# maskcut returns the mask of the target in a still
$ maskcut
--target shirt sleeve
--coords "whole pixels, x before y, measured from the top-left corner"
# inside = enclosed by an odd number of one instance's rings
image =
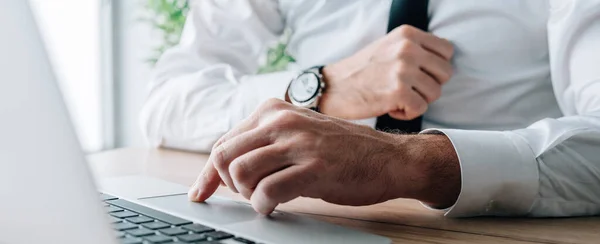
[[[260,57],[264,55],[268,46],[276,41],[283,31],[284,23],[276,0],[239,0],[233,1],[204,0],[190,2],[191,9],[179,44],[165,53],[156,65],[154,78],[150,85],[150,93],[142,109],[140,121],[145,136],[151,145],[194,151],[208,152],[216,141],[231,128],[238,124],[252,112],[259,104],[270,98],[284,98],[287,85],[297,72],[287,71],[261,75],[254,74],[258,71]]]
[[[446,215],[452,217],[462,217],[487,215],[498,216],[517,216],[550,217],[595,215],[600,213],[600,41],[600,3],[595,1],[552,0],[548,25],[548,32],[552,77],[555,95],[564,117],[556,119],[545,119],[537,122],[526,128],[512,131],[429,130],[422,133],[444,133],[451,139],[461,163],[462,185],[461,193],[455,205],[448,209]]]

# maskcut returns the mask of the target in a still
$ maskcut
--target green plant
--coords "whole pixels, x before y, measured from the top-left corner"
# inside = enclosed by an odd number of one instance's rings
[[[153,27],[161,32],[162,36],[161,44],[154,48],[151,58],[148,61],[154,65],[160,56],[169,48],[174,46],[179,42],[189,8],[189,4],[187,0],[146,0],[146,9],[149,15],[143,19],[149,22]],[[295,61],[291,56],[286,53],[287,42],[289,35],[289,31],[286,31],[279,42],[272,47],[268,49],[265,63],[259,68],[258,73],[266,73],[284,70],[288,64]]]
[[[189,5],[187,0],[146,0],[146,8],[148,12],[148,16],[143,19],[149,22],[153,27],[161,32],[162,37],[161,44],[153,49],[152,57],[148,60],[154,65],[158,59],[164,52],[164,51],[178,43],[185,23],[187,13],[189,10]]]

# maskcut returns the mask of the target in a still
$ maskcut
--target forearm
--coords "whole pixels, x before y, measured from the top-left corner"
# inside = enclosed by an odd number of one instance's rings
[[[428,204],[433,207],[442,209],[452,206],[456,201],[461,189],[461,176],[459,160],[452,144],[446,136],[442,135],[394,135],[395,144],[397,149],[392,157],[392,187],[394,194],[391,198],[413,198]]]

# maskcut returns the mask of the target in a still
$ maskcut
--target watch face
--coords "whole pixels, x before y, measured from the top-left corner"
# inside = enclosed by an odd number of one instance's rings
[[[293,81],[290,87],[290,96],[296,101],[301,102],[305,102],[317,95],[319,88],[319,81],[318,77],[314,74],[310,73],[301,74],[297,79]]]

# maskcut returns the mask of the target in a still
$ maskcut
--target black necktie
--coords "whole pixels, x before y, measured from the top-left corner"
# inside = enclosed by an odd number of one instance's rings
[[[403,24],[411,25],[424,31],[428,30],[429,21],[428,12],[428,6],[429,0],[393,0],[391,6],[388,27],[388,32]],[[413,120],[405,121],[397,120],[386,114],[377,118],[376,128],[379,130],[392,132],[393,131],[400,131],[409,133],[421,131],[422,117],[419,117]]]

